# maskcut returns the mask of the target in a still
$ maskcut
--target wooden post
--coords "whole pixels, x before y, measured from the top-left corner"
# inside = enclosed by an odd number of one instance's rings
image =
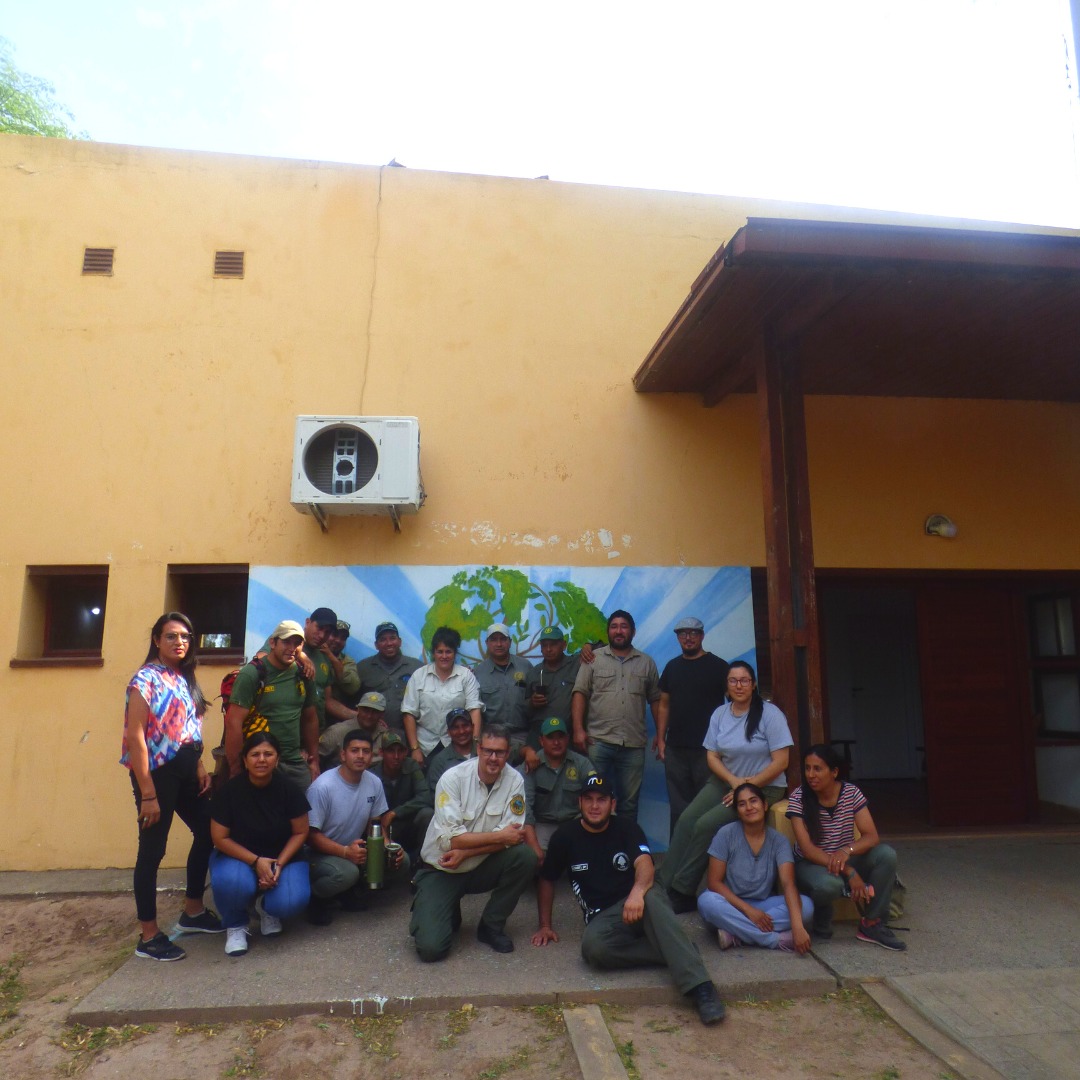
[[[795,345],[779,346],[766,330],[755,346],[757,392],[759,408],[770,640],[773,680],[772,701],[786,713],[795,743],[788,772],[790,782],[798,784],[801,748],[824,739],[819,641],[802,384]]]

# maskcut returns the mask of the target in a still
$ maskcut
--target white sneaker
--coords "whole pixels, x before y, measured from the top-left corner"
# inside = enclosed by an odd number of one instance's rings
[[[248,950],[248,931],[246,927],[235,927],[226,929],[225,951],[226,955],[239,956],[246,954]]]
[[[260,929],[263,936],[271,936],[281,934],[283,929],[282,923],[280,919],[266,912],[263,905],[263,899],[261,896],[256,900],[255,907],[255,911],[259,915],[261,923]]]

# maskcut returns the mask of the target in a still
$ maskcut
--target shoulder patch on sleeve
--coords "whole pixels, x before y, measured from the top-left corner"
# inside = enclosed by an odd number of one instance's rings
[[[450,803],[450,796],[444,789],[438,793],[437,801],[440,808],[444,807]]]
[[[523,795],[518,794],[513,797],[510,803],[510,811],[515,815],[520,816],[524,814],[525,810],[525,803]]]

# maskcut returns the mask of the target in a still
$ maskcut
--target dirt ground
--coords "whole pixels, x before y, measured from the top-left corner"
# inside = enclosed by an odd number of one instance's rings
[[[275,1021],[210,1024],[166,1024],[90,1029],[66,1024],[67,1011],[130,956],[136,933],[130,896],[0,900],[0,1076],[5,1080],[75,1076],[167,1080],[252,1076],[277,1080],[438,1077],[528,1080],[583,1080],[558,1007],[488,1008],[359,1019],[318,1016]],[[603,1008],[608,1026],[631,1080],[687,1077],[946,1079],[954,1075],[884,1016],[864,993],[844,990],[828,997],[774,1002],[731,1002],[725,1023],[706,1030],[689,1011],[665,1006]]]

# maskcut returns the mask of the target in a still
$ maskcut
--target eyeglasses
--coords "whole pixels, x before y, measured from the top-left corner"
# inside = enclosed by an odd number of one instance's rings
[[[169,632],[163,635],[165,641],[172,643],[180,642],[189,643],[192,641],[192,635],[187,633]]]
[[[686,637],[703,636],[703,631],[688,629],[676,631],[678,637]]]
[[[732,686],[739,686],[752,685],[753,681],[751,678],[729,678],[727,681],[727,685]]]
[[[490,758],[503,758],[507,757],[509,753],[509,749],[494,749],[481,747],[479,750],[479,754]]]

